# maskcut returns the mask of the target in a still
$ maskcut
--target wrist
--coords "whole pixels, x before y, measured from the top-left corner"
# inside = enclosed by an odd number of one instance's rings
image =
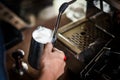
[[[43,68],[42,71],[41,75],[38,80],[57,80],[57,77],[54,73],[50,68]]]

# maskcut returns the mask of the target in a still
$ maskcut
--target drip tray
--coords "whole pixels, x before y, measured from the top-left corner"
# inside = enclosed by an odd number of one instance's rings
[[[76,53],[77,54],[81,53],[81,52],[87,48],[88,48],[92,45],[99,44],[99,47],[98,45],[97,50],[100,46],[101,48],[106,45],[107,45],[109,41],[110,41],[112,37],[111,36],[107,34],[103,31],[97,27],[96,27],[94,23],[87,19],[83,19],[75,22],[73,22],[64,26],[60,28],[59,27],[58,34],[58,40],[59,40],[64,44],[70,49]]]

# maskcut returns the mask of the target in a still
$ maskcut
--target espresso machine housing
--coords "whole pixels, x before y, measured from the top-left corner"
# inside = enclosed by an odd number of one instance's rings
[[[101,11],[102,11],[107,15],[109,15],[110,23],[108,20],[108,24],[109,24],[112,26],[106,29],[106,30],[113,35],[114,35],[114,37],[107,46],[105,46],[92,58],[88,61],[86,66],[84,67],[80,73],[80,76],[82,80],[119,80],[120,78],[119,76],[120,72],[120,50],[119,46],[120,42],[119,40],[120,38],[119,33],[120,27],[119,29],[120,23],[119,24],[120,16],[119,18],[120,12],[120,1],[118,0],[87,0],[88,7],[93,6],[100,10]],[[106,5],[109,7],[109,11],[106,12],[105,10]],[[86,51],[84,54],[89,52]],[[103,24],[102,22],[101,24]]]

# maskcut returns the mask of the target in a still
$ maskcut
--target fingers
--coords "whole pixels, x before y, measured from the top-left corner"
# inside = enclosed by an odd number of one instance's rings
[[[52,52],[53,47],[52,43],[47,43],[45,46],[45,47],[44,51],[47,52]]]
[[[64,52],[56,48],[53,48],[53,53],[59,55],[63,60],[65,55]]]
[[[65,54],[64,53],[64,52],[56,48],[53,48],[53,52],[57,51],[57,52]]]
[[[53,47],[52,43],[47,43],[45,46],[44,52],[45,54],[48,53],[54,53],[50,55],[53,55],[60,58],[64,60],[65,55],[64,52],[56,48],[53,48]]]
[[[58,48],[53,48],[53,52],[56,51],[61,51],[57,49]]]

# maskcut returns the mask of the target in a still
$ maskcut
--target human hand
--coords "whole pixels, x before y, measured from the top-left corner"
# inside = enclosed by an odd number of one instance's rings
[[[56,49],[58,48],[53,48],[53,47],[52,43],[48,43],[48,45],[47,43],[43,52],[43,55],[41,59],[41,64],[43,65],[42,74],[39,80],[55,80],[61,75],[64,73],[64,68],[66,64],[64,60],[64,56],[65,56],[63,51]]]

